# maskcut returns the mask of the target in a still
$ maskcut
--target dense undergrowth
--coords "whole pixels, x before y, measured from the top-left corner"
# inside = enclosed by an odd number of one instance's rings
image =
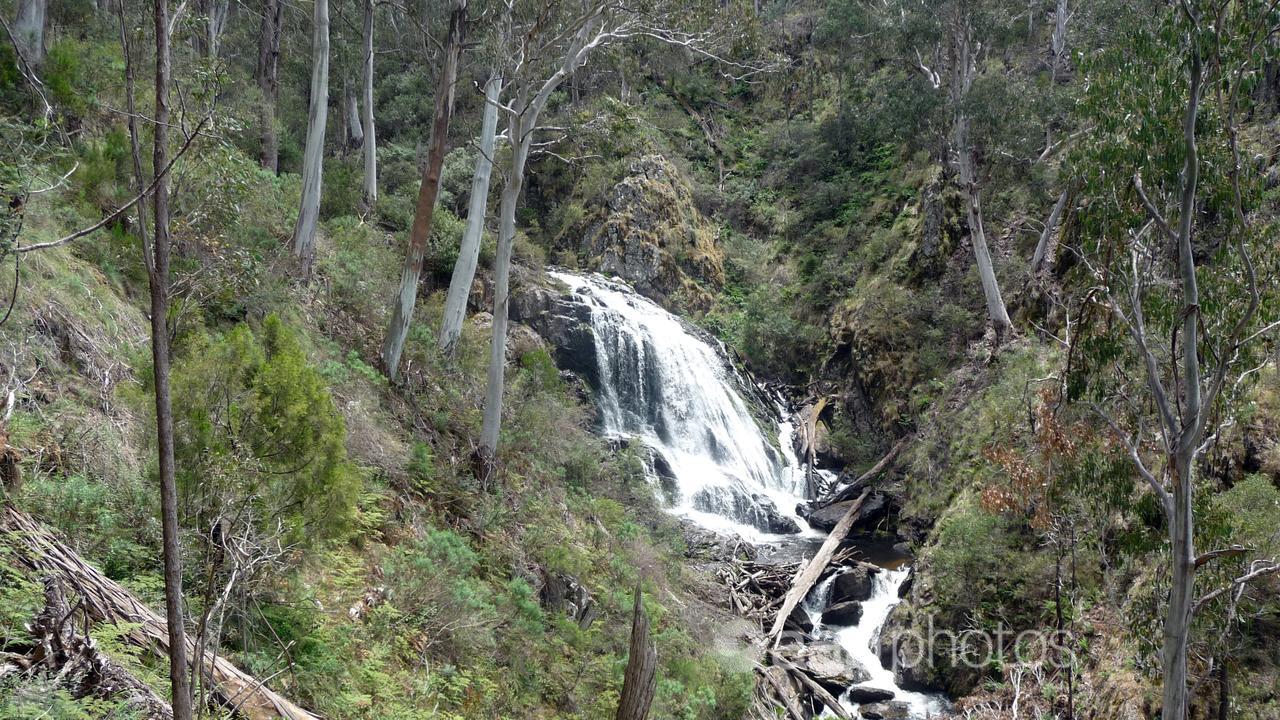
[[[173,380],[189,608],[198,620],[237,568],[234,592],[216,617],[223,652],[297,701],[329,718],[605,717],[617,704],[629,633],[632,589],[642,585],[662,663],[655,711],[667,718],[741,718],[753,687],[750,667],[704,642],[712,628],[689,589],[701,583],[682,562],[683,540],[673,521],[658,511],[637,457],[609,447],[589,433],[590,409],[538,344],[516,347],[498,475],[482,485],[469,464],[479,427],[488,336],[469,323],[456,364],[435,352],[440,295],[421,303],[406,353],[404,382],[392,388],[372,366],[397,268],[416,181],[411,152],[385,147],[385,203],[376,220],[355,215],[359,178],[343,158],[332,163],[316,277],[298,283],[284,246],[298,194],[297,176],[265,174],[235,143],[234,110],[218,136],[192,150],[175,179],[177,278]],[[26,383],[8,428],[8,443],[21,453],[24,482],[12,501],[58,531],[89,560],[151,604],[162,603],[144,276],[138,242],[127,221],[63,248],[22,256],[15,309],[0,331],[7,366]],[[16,172],[50,174],[78,161],[74,184],[33,198],[23,214],[23,244],[51,239],[89,223],[129,192],[128,140],[90,105],[67,102],[58,108],[81,128],[64,157]],[[117,103],[116,88],[89,71],[88,62],[119,66],[118,50],[109,42],[69,41],[54,45],[46,80],[56,95]],[[104,717],[104,704],[5,683],[0,717]],[[41,603],[38,585],[5,563],[0,646],[24,642],[24,625]],[[537,595],[549,576],[570,576],[590,593],[593,617],[582,623]],[[461,226],[446,209],[427,264],[433,278],[450,272]],[[158,668],[105,639],[102,645],[164,690]],[[216,537],[235,538],[259,561],[239,567]]]

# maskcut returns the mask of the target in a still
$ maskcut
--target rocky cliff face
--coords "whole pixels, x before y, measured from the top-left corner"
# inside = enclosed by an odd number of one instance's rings
[[[608,275],[616,275],[628,281],[642,294],[669,309],[698,312],[705,311],[712,303],[712,293],[724,284],[723,254],[715,227],[694,207],[689,187],[672,164],[660,155],[645,155],[631,162],[627,176],[612,188],[599,211],[581,236],[578,252],[586,267]]]

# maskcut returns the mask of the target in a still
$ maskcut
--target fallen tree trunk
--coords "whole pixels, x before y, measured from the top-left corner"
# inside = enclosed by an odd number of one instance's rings
[[[0,521],[0,542],[12,549],[18,561],[41,577],[56,577],[78,595],[85,614],[94,623],[128,624],[132,627],[122,636],[126,641],[164,658],[168,657],[167,625],[164,619],[120,585],[106,577],[29,516],[6,503]],[[268,688],[224,658],[206,655],[199,659],[202,675],[211,686],[220,705],[249,720],[320,720],[318,716],[311,714]],[[188,635],[185,639],[190,656],[195,656],[195,643]]]
[[[0,653],[4,661],[0,665],[0,678],[13,669],[30,676],[43,676],[78,699],[92,697],[116,703],[132,717],[148,720],[171,720],[173,716],[170,704],[153,689],[100,649],[88,635],[77,632],[76,624],[77,608],[70,607],[63,592],[61,581],[53,576],[44,580],[45,607],[33,620],[29,630],[35,642],[27,654]]]
[[[787,618],[799,602],[803,599],[822,573],[837,548],[848,533],[859,510],[870,492],[868,488],[853,502],[812,559],[797,575],[777,614],[773,625],[766,639],[775,648],[780,640],[782,630]]]
[[[804,685],[825,705],[838,717],[844,720],[853,720],[853,716],[845,709],[833,695],[802,670],[776,652],[770,651],[769,656],[775,664],[790,673]]]
[[[904,437],[895,444],[877,464],[853,481],[836,491],[829,497],[814,503],[813,508],[818,509],[851,499],[861,492],[869,482],[887,469],[910,439],[909,437]]]

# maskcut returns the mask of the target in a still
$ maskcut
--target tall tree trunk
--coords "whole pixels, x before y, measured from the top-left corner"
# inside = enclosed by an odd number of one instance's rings
[[[44,31],[47,14],[47,0],[19,0],[14,29],[15,39],[26,62],[33,67],[41,65],[45,57]]]
[[[206,38],[204,48],[206,56],[211,59],[216,59],[219,54],[221,41],[227,22],[230,10],[229,0],[211,0],[206,10]]]
[[[327,120],[329,53],[329,21],[328,0],[315,0],[313,25],[311,93],[308,126],[303,162],[301,204],[292,242],[292,253],[301,262],[303,275],[309,275],[314,257],[314,244],[322,185],[324,143]]]
[[[625,671],[623,687],[616,715],[616,720],[643,720],[647,718],[656,688],[656,672],[657,656],[656,647],[649,637],[649,621],[643,607],[641,588],[637,583],[633,608],[633,621],[627,666]]]
[[[970,120],[964,106],[976,69],[976,59],[973,54],[972,28],[961,8],[951,20],[951,76],[950,99],[953,113],[952,146],[955,153],[960,183],[967,195],[967,214],[971,241],[989,316],[999,342],[1007,337],[1012,327],[1000,290],[983,225],[980,194],[977,182],[976,161],[970,138]]]
[[[453,109],[457,71],[466,22],[467,0],[455,0],[450,19],[448,34],[444,48],[444,59],[435,100],[435,110],[427,161],[419,194],[398,292],[393,302],[393,313],[383,346],[382,357],[383,367],[388,377],[393,380],[397,377],[398,367],[416,303],[418,287],[433,219],[435,204],[439,189],[441,170],[446,150],[448,130]]]
[[[356,149],[361,147],[364,141],[364,135],[360,110],[357,95],[344,76],[343,87],[344,125],[346,136],[346,143],[349,148]]]
[[[1194,597],[1195,567],[1195,553],[1193,541],[1192,478],[1194,461],[1194,448],[1187,452],[1177,451],[1174,457],[1174,511],[1169,523],[1170,551],[1172,555],[1172,576],[1164,630],[1162,658],[1164,690],[1161,716],[1163,720],[1186,720],[1189,703],[1187,654]]]
[[[499,238],[495,269],[495,288],[490,359],[481,437],[476,453],[487,476],[495,464],[500,433],[505,374],[506,335],[509,303],[509,276],[515,233],[515,215],[522,186],[525,166],[540,115],[551,95],[586,59],[591,50],[599,44],[586,42],[601,18],[592,16],[580,26],[560,68],[540,86],[530,100],[528,86],[516,90],[508,112],[508,137],[513,149],[500,205]]]
[[[192,697],[185,639],[182,566],[180,553],[174,451],[173,422],[169,381],[170,369],[168,326],[170,246],[168,178],[163,174],[155,183],[153,194],[154,220],[153,256],[147,268],[150,292],[150,315],[157,432],[158,465],[161,499],[163,557],[172,703],[175,720],[192,720]],[[154,21],[156,44],[154,143],[153,166],[158,174],[167,165],[169,116],[170,55],[169,18],[167,0],[154,0]]]
[[[371,210],[376,206],[377,194],[377,152],[376,133],[374,121],[374,56],[375,8],[374,0],[365,0],[364,4],[362,36],[363,42],[363,106],[362,110],[364,175],[363,182],[363,201],[366,209]]]
[[[1065,64],[1067,29],[1067,25],[1070,15],[1068,8],[1068,0],[1056,0],[1053,32],[1051,38],[1051,49],[1052,57],[1051,80],[1056,82]]]
[[[508,127],[508,135],[512,143],[512,155],[501,199],[499,213],[499,236],[494,268],[495,282],[491,345],[481,439],[478,451],[482,462],[490,469],[496,459],[500,432],[505,380],[505,364],[509,301],[509,280],[515,233],[515,216],[522,187],[525,164],[531,141],[530,127],[536,127],[536,115],[527,125],[520,112],[511,112]]]
[[[1190,93],[1183,129],[1186,152],[1181,179],[1180,213],[1176,238],[1182,309],[1181,406],[1181,429],[1173,455],[1173,506],[1169,521],[1172,580],[1164,631],[1162,720],[1187,720],[1189,708],[1187,653],[1193,609],[1196,568],[1194,540],[1194,466],[1204,432],[1206,412],[1201,393],[1202,374],[1199,355],[1200,303],[1192,239],[1193,235],[1199,165],[1196,125],[1202,79],[1202,61],[1194,40],[1191,44]]]
[[[479,148],[471,189],[466,228],[449,287],[438,341],[440,350],[451,358],[455,354],[478,261],[485,220],[493,160],[501,79],[495,69],[486,83]]]
[[[278,65],[281,31],[282,0],[262,0],[262,19],[259,36],[259,53],[255,76],[262,94],[260,111],[261,133],[260,166],[273,172],[278,172],[278,137],[276,125],[275,112],[279,86],[278,79]]]

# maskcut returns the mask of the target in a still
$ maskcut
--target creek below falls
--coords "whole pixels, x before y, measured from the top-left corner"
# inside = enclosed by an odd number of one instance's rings
[[[600,276],[553,271],[548,274],[571,288],[579,322],[590,326],[593,362],[579,360],[599,410],[599,431],[606,437],[642,443],[650,452],[650,477],[669,511],[717,533],[736,534],[780,561],[810,558],[827,533],[811,527],[797,513],[797,504],[814,499],[819,487],[831,487],[837,478],[821,469],[815,482],[806,482],[806,474],[793,449],[792,429],[783,401],[752,386],[732,365],[719,342],[622,284]],[[892,671],[882,665],[877,652],[880,628],[899,599],[899,590],[909,573],[909,559],[886,544],[849,539],[845,543],[858,549],[861,559],[882,568],[871,576],[870,596],[862,600],[861,618],[855,625],[826,627],[822,622],[838,572],[817,585],[801,605],[814,627],[810,635],[817,641],[835,641],[864,672],[865,680],[852,687],[892,692],[897,717],[924,718],[941,713],[947,705],[944,697],[899,688]],[[839,701],[857,718],[862,708],[850,697],[855,691],[842,693]]]

